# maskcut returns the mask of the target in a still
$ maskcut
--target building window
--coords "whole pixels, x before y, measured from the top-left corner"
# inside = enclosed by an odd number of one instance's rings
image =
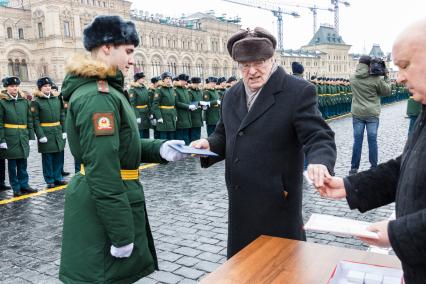
[[[156,58],[152,60],[152,72],[153,76],[158,76],[161,72],[161,64],[159,59]]]
[[[213,76],[219,76],[219,67],[217,63],[214,63],[213,66]]]
[[[196,73],[198,77],[204,78],[203,69],[203,64],[200,62],[196,64]]]
[[[177,74],[177,66],[176,62],[172,61],[173,62],[169,62],[168,65],[168,71],[174,74]]]
[[[39,38],[43,38],[44,37],[43,34],[43,25],[40,21],[38,24],[38,32]]]
[[[105,9],[106,5],[106,2],[103,2],[103,6]]]
[[[64,21],[64,36],[67,37],[71,37],[70,28],[70,26],[68,21]]]
[[[7,29],[7,38],[11,39],[13,35],[12,33],[12,29],[13,28],[9,27]]]
[[[24,35],[23,28],[19,28],[18,31],[19,40],[20,39],[24,39]]]
[[[145,64],[142,58],[138,57],[139,58],[136,58],[134,66],[134,73],[143,72],[145,69]]]

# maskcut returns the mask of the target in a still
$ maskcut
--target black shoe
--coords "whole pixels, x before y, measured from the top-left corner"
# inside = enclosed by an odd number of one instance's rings
[[[63,171],[61,174],[63,176],[67,176],[71,174],[68,172]]]
[[[29,188],[21,189],[21,192],[27,194],[32,193],[36,193],[37,191],[37,190],[30,187],[27,187]]]
[[[23,195],[23,193],[19,191],[20,192],[14,192],[13,195],[15,197],[19,197],[25,195],[24,193]]]
[[[352,175],[357,174],[358,170],[359,169],[352,169],[349,171],[349,175]]]
[[[47,188],[53,188],[57,186],[53,183],[48,183],[47,186]]]
[[[63,180],[60,181],[56,181],[53,183],[57,186],[67,185],[69,183]]]
[[[0,191],[4,191],[12,189],[11,188],[11,187],[4,184],[0,184]]]

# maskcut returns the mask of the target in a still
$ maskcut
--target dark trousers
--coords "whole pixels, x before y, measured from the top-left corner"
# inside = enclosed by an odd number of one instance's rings
[[[159,132],[155,129],[153,129],[154,133],[154,139],[160,139],[160,137]]]
[[[61,173],[65,172],[64,171],[64,151],[59,152],[61,153]]]
[[[159,135],[159,139],[171,140],[175,139],[175,131],[158,131]]]
[[[5,167],[6,169],[5,163],[5,159],[0,159],[0,186],[3,185],[5,185]]]
[[[368,130],[367,131],[367,136],[369,152],[369,160],[372,168],[377,167],[378,161],[378,154],[377,135],[379,124],[379,118],[375,117],[372,117],[364,119],[353,117],[353,124],[354,142],[352,154],[351,165],[351,170],[358,170],[360,165],[361,156],[363,140],[364,136],[364,129]]]
[[[58,152],[56,153],[42,153],[42,162],[43,174],[45,181],[47,184],[57,182],[62,180],[62,169],[63,167],[62,152]]]
[[[210,136],[214,131],[216,127],[216,125],[207,125],[207,135]]]
[[[81,161],[74,158],[75,173],[76,173],[80,172],[81,168]]]
[[[177,140],[181,140],[185,141],[185,144],[188,145],[189,145],[190,141],[189,131],[191,130],[188,128],[186,129],[177,129],[176,132],[176,136],[175,136]]]
[[[9,181],[12,188],[15,193],[19,193],[21,189],[25,189],[29,188],[29,177],[27,171],[27,159],[9,159],[8,162],[8,167]]]
[[[139,129],[140,138],[150,139],[149,138],[149,129]]]
[[[195,128],[191,128],[189,132],[190,140],[191,142],[197,140],[201,138],[201,127],[193,127]]]

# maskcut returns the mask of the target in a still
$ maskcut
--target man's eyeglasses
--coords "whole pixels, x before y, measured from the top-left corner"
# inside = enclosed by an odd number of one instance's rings
[[[248,71],[252,66],[255,69],[259,69],[264,67],[266,62],[265,60],[260,60],[262,61],[257,61],[250,63],[238,63],[238,67],[243,71]]]

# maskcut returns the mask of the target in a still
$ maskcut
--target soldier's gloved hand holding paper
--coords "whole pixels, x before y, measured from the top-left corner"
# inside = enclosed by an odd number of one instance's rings
[[[0,143],[0,149],[8,149],[7,143],[3,142],[4,143]]]
[[[64,140],[67,139],[67,133],[62,133],[62,137]]]
[[[118,248],[112,245],[111,246],[110,251],[111,255],[117,258],[125,258],[130,257],[131,254],[133,249],[134,245],[133,243],[126,245]]]
[[[159,123],[163,123],[165,121],[161,118],[156,121]]]
[[[141,124],[141,118],[137,118],[137,120],[136,120],[138,124]]]
[[[185,145],[185,142],[182,140],[171,140],[164,142],[160,148],[160,154],[162,158],[170,162],[172,161],[176,161],[184,159],[187,155],[181,153],[170,146],[171,145]]]
[[[189,104],[189,110],[193,111],[197,109],[197,107],[196,106],[191,104],[190,106]]]
[[[47,143],[48,141],[47,137],[43,137],[39,139],[39,142],[42,143]]]

